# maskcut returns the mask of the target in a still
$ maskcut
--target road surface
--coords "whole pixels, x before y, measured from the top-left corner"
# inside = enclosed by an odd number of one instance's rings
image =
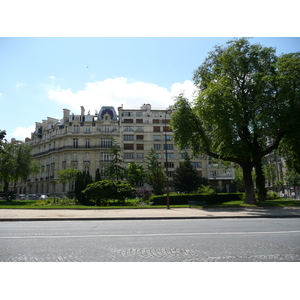
[[[300,225],[299,218],[275,219],[263,218],[259,219],[215,219],[173,220],[130,220],[108,221],[43,221],[21,222],[0,222],[0,261],[5,262],[71,262],[75,261],[92,262],[249,262],[296,262],[300,261]]]

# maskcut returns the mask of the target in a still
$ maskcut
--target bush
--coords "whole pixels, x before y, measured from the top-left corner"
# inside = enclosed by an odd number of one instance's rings
[[[266,200],[268,200],[279,199],[280,197],[276,192],[272,191],[268,191],[266,196]]]
[[[150,200],[149,199],[152,194],[152,190],[147,187],[139,187],[138,189],[137,187],[136,194],[138,198],[142,198],[143,202],[144,201]]]
[[[170,204],[173,205],[187,205],[189,200],[190,201],[206,201],[207,204],[210,205],[220,204],[226,202],[232,201],[241,200],[243,193],[221,193],[217,194],[188,194],[174,195],[170,195]],[[149,201],[153,203],[152,205],[166,205],[166,195],[161,195],[163,196],[154,196],[150,197]]]
[[[75,205],[77,204],[77,201],[75,199],[63,198],[64,199],[56,198],[49,198],[45,200],[40,200],[34,203],[34,206],[52,206]]]

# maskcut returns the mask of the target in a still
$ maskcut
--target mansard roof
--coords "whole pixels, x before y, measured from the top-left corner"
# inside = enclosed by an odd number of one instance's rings
[[[104,115],[109,114],[111,117],[111,119],[116,121],[117,119],[117,115],[113,106],[102,106],[102,107],[98,115],[98,120],[102,120]]]

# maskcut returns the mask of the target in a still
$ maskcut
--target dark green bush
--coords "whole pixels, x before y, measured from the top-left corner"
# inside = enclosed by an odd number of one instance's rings
[[[190,201],[206,201],[207,204],[210,205],[220,204],[225,202],[232,201],[241,200],[243,193],[220,193],[218,194],[186,194],[174,195],[170,195],[170,205],[187,205],[189,200]],[[154,196],[150,197],[149,201],[152,202],[152,205],[166,205],[166,195],[163,195],[159,196]]]

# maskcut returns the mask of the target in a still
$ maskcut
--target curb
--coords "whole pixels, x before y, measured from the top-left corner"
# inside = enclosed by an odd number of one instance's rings
[[[36,221],[106,221],[129,220],[164,220],[187,219],[233,219],[260,218],[300,218],[300,215],[269,215],[267,216],[208,216],[186,217],[102,217],[94,218],[92,217],[88,218],[82,217],[84,218],[54,218],[56,217],[50,218],[6,218],[0,219],[0,222],[13,222]]]

